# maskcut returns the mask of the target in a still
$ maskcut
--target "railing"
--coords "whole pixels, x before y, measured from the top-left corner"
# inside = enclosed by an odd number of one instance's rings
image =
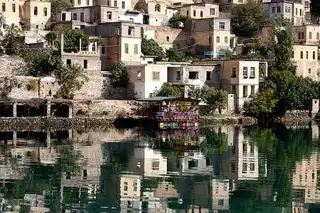
[[[198,115],[196,112],[156,112],[155,115],[155,119],[160,120],[192,120],[197,119]]]

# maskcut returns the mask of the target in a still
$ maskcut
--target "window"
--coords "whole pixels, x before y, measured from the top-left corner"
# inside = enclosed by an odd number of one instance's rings
[[[44,8],[44,16],[47,16],[48,14],[47,8],[45,6]]]
[[[122,9],[125,9],[125,1],[122,1]]]
[[[247,97],[248,95],[248,91],[246,90],[248,90],[247,86],[243,86],[243,97]]]
[[[83,170],[83,179],[87,179],[87,170]]]
[[[306,51],[306,59],[308,59],[308,51]]]
[[[188,9],[186,15],[187,13],[187,18],[189,16],[189,12]]]
[[[311,74],[311,68],[309,68],[308,71],[309,74]]]
[[[248,67],[243,67],[243,78],[247,78],[248,76]]]
[[[196,10],[193,10],[193,16],[196,17]]]
[[[15,12],[16,10],[16,6],[13,2],[12,7],[12,12]]]
[[[206,76],[206,80],[211,80],[211,72],[209,71],[207,71]]]
[[[255,78],[255,67],[251,67],[250,70],[250,78]]]
[[[160,80],[160,72],[153,72],[153,80]]]
[[[198,167],[198,160],[189,160],[188,163],[188,168],[194,168]]]
[[[107,1],[107,6],[110,6],[110,0]]]
[[[255,164],[254,163],[250,163],[250,171],[254,171],[255,169]]]
[[[225,22],[219,22],[219,29],[223,29],[224,31],[225,27]]]
[[[125,47],[125,53],[128,54],[129,52],[129,46],[126,42]]]
[[[277,6],[277,13],[280,13],[281,11],[281,7],[279,6]]]
[[[180,71],[176,71],[176,80],[181,80],[181,72]]]
[[[66,14],[64,13],[62,13],[62,21],[65,21],[66,19]]]
[[[86,60],[85,59],[83,65],[84,69],[87,69],[88,67],[88,61]]]
[[[84,13],[82,11],[80,14],[80,21],[83,22],[84,22]]]
[[[6,4],[4,3],[2,3],[2,12],[5,12],[6,10]]]
[[[89,0],[86,1],[87,5],[88,7],[90,3]]]
[[[242,173],[247,173],[247,163],[243,163],[242,168]]]
[[[137,190],[137,181],[134,181],[133,184],[134,187],[133,190],[134,191],[136,192]]]
[[[236,85],[232,85],[231,88],[231,94],[236,94]]]
[[[300,58],[303,59],[303,51],[301,51],[300,54]]]
[[[73,20],[77,20],[77,14],[75,13],[73,13]]]
[[[195,79],[199,79],[199,73],[197,72],[191,72],[193,71],[189,72],[189,79],[194,80]]]
[[[219,43],[220,43],[220,37],[218,35],[216,38],[216,42]]]
[[[316,53],[317,52],[313,51],[313,60],[317,59],[316,58]]]
[[[166,41],[169,42],[169,36],[166,36]]]
[[[137,72],[137,80],[141,80],[142,72],[143,71],[139,70]]]
[[[210,8],[210,15],[215,15],[215,8]]]
[[[114,7],[117,7],[117,0],[115,0],[114,3]]]
[[[38,7],[36,5],[34,8],[34,15],[38,15]]]
[[[138,54],[138,44],[134,44],[134,54]]]
[[[153,161],[152,164],[152,170],[159,170],[159,168],[160,162],[158,161]]]
[[[236,169],[236,167],[235,163],[231,163],[231,172],[234,173],[235,173]]]
[[[124,182],[124,191],[128,191],[128,183],[126,182]]]
[[[291,13],[291,8],[288,6],[285,7],[285,12],[287,13]]]
[[[243,153],[247,153],[247,144],[245,143],[243,143],[243,150],[242,148],[243,152]]]
[[[250,153],[253,154],[254,154],[254,144],[251,144],[250,149]]]
[[[81,5],[81,0],[78,0],[78,5]]]
[[[105,52],[105,46],[103,44],[101,47],[101,53],[104,54],[105,54],[106,50]]]
[[[319,33],[320,32],[317,32],[316,35],[316,39],[319,40],[319,36],[320,38]]]
[[[155,7],[155,11],[157,12],[161,12],[161,8],[160,4],[156,4]]]
[[[275,13],[276,10],[275,7],[272,7],[272,13]]]
[[[255,93],[255,86],[253,84],[251,87],[251,95],[254,95]],[[252,145],[251,147],[253,147]]]
[[[134,36],[135,33],[133,32],[135,31],[134,28],[135,27],[128,27],[128,35],[130,35]]]
[[[34,28],[39,29],[39,25],[35,25],[37,26]]]
[[[298,14],[298,9],[296,7],[295,12],[297,16]]]
[[[211,47],[212,43],[212,38],[210,34],[209,39],[209,44]]]
[[[301,32],[301,39],[304,39],[305,38],[304,33],[305,32]]]
[[[107,11],[107,19],[111,20],[112,18],[112,12],[111,11]]]
[[[67,59],[66,62],[66,63],[69,67],[71,64],[71,59]]]
[[[219,199],[218,201],[218,205],[221,206],[225,205],[224,204],[224,200],[223,199]]]
[[[312,39],[312,32],[309,32],[309,39]]]
[[[303,12],[302,13],[302,9],[300,9],[300,16],[302,16]]]
[[[229,41],[228,37],[224,37],[224,43],[228,44],[228,39]]]
[[[200,11],[200,17],[203,17],[203,11]]]
[[[232,69],[231,77],[234,78],[236,77],[236,68],[234,66]]]

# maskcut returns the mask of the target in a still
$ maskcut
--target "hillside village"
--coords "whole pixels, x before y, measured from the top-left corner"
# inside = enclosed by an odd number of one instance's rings
[[[274,105],[281,102],[286,109],[302,108],[306,106],[305,102],[319,97],[319,56],[320,26],[315,15],[310,12],[310,0],[291,1],[285,0],[264,0],[260,2],[241,0],[202,1],[198,0],[127,0],[119,2],[118,0],[51,0],[29,0],[16,2],[17,1],[2,1],[0,12],[2,55],[0,59],[0,67],[2,98],[28,99],[37,98],[59,98],[79,100],[122,99],[126,100],[147,98],[160,94],[164,86],[168,92],[173,87],[183,89],[186,95],[197,96],[195,91],[211,88],[224,91],[227,111],[241,111],[245,103],[256,97],[254,104],[259,105],[264,103]],[[297,87],[269,90],[267,81],[281,82],[288,77]],[[290,95],[285,89],[303,94],[293,101],[280,96],[280,93]],[[274,74],[267,80],[269,72],[275,69],[289,74]],[[297,88],[305,83],[311,91]],[[260,101],[258,92],[264,97],[270,98]]]

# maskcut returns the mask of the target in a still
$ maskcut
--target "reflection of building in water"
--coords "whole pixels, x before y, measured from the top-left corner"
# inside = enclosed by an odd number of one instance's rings
[[[142,210],[142,201],[140,200],[141,186],[141,181],[142,177],[137,175],[132,175],[127,174],[123,175],[120,175],[120,205],[121,211],[119,212],[129,212],[127,211],[141,212]]]
[[[234,127],[233,143],[229,142],[228,151],[224,156],[223,161],[223,167],[222,169],[224,174],[228,177],[233,180],[256,180],[259,176],[259,167],[264,167],[267,165],[259,165],[259,155],[257,146],[251,141],[249,137],[245,136],[243,132],[244,129],[239,127]],[[261,176],[265,174],[260,174]]]
[[[215,210],[228,210],[229,208],[229,180],[227,179],[214,179],[211,181],[212,189],[212,208]]]
[[[50,209],[44,207],[44,204],[45,196],[41,195],[33,194],[25,194],[24,198],[24,202],[25,200],[29,206],[30,204],[30,212],[33,213],[45,213],[50,211]]]
[[[320,202],[320,193],[319,186],[317,186],[318,176],[320,169],[320,154],[317,150],[317,152],[313,152],[309,158],[304,159],[301,161],[296,163],[296,166],[293,172],[292,177],[292,182],[294,191],[293,192],[294,197],[294,201],[298,202],[307,203],[315,203]]]
[[[168,169],[169,171],[179,175],[180,174],[184,175],[197,174],[211,174],[213,171],[213,167],[212,167],[210,159],[204,155],[204,154],[199,151],[191,151],[189,152],[184,152],[183,156],[173,156],[168,157]]]

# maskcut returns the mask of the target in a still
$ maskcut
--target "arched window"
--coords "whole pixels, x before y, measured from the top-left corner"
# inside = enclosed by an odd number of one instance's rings
[[[309,32],[309,39],[312,39],[312,32]]]
[[[169,36],[166,36],[166,41],[169,42]]]
[[[303,51],[301,51],[300,54],[300,59],[303,59]]]
[[[155,11],[157,12],[161,12],[161,8],[160,4],[156,4],[155,7]]]
[[[317,32],[316,37],[317,40],[319,40],[319,32]]]

